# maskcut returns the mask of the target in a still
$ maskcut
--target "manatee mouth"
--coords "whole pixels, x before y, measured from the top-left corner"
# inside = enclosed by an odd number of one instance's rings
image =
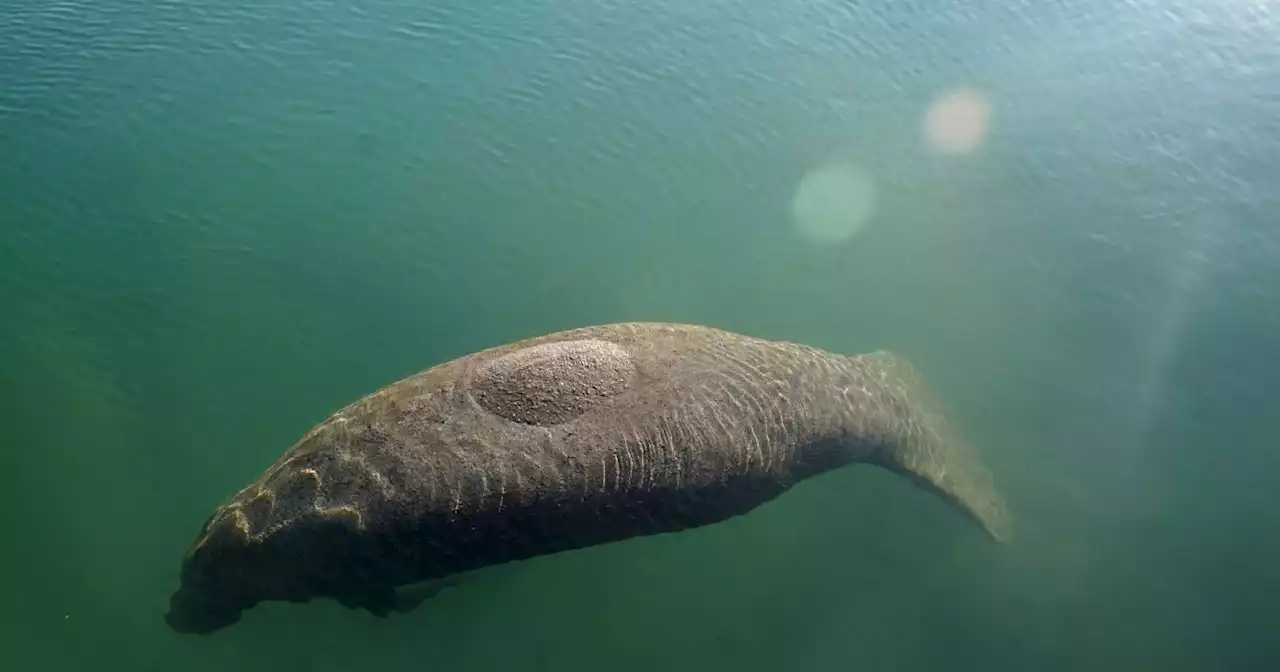
[[[239,621],[241,617],[241,610],[214,604],[203,600],[195,599],[183,589],[179,589],[170,598],[170,607],[164,617],[166,624],[176,632],[186,634],[208,634],[227,627]]]

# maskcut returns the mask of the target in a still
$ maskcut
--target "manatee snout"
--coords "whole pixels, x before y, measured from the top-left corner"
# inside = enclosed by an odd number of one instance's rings
[[[240,620],[242,612],[240,608],[229,608],[225,605],[218,604],[216,600],[210,600],[208,596],[195,594],[190,588],[182,587],[171,596],[168,610],[164,618],[170,628],[179,633],[187,633],[206,634],[232,625]]]
[[[221,508],[207,519],[198,538],[184,560],[180,586],[170,597],[168,610],[164,617],[167,624],[176,632],[207,634],[238,622],[245,607],[243,597],[244,588],[227,569],[247,560],[245,539],[234,509],[229,512],[225,507]]]

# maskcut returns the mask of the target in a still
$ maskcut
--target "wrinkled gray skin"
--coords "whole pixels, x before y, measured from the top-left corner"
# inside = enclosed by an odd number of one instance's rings
[[[396,588],[514,560],[714,523],[752,510],[808,477],[851,463],[871,463],[894,471],[937,494],[999,541],[1007,534],[1007,511],[982,464],[930,409],[924,386],[906,363],[885,351],[850,358],[791,343],[769,341],[694,325],[630,323],[574,329],[493,348],[432,367],[342,408],[306,434],[255,481],[214,512],[187,553],[166,620],[177,632],[209,633],[235,623],[243,610],[265,600],[306,601],[323,596],[382,616],[399,609]]]

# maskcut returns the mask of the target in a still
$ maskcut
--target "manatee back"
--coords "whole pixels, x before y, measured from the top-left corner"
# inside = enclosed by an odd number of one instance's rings
[[[768,341],[699,326],[629,323],[572,330],[478,352],[388,386],[336,412],[304,438],[234,500],[250,529],[264,533],[314,519],[311,512],[352,519],[352,523],[388,525],[426,519],[456,521],[481,512],[508,513],[549,501],[559,507],[585,507],[598,518],[601,507],[627,506],[628,496],[652,509],[655,498],[682,492],[716,493],[733,478],[784,487],[814,471],[848,461],[850,445],[864,445],[868,453],[883,439],[887,410],[867,401],[866,385],[848,359],[798,345]],[[659,520],[660,525],[684,526],[681,520]],[[804,449],[827,445],[826,454]]]

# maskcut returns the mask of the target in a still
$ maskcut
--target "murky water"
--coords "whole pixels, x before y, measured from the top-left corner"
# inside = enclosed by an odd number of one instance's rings
[[[1277,553],[1279,464],[1273,430],[1280,320],[1280,5],[1263,0],[1021,3],[513,1],[222,3],[9,0],[0,9],[0,384],[5,552],[0,555],[0,645],[19,670],[554,670],[1273,669],[1280,661]],[[991,464],[1015,514],[1016,541],[994,547],[931,497],[876,469],[856,468],[818,478],[748,516],[696,531],[629,541],[503,567],[488,578],[447,589],[416,612],[382,621],[329,603],[259,606],[235,627],[207,638],[172,634],[161,619],[184,550],[208,513],[334,408],[408,373],[490,344],[582,324],[642,319],[698,322],[850,353],[888,347],[915,360]]]

